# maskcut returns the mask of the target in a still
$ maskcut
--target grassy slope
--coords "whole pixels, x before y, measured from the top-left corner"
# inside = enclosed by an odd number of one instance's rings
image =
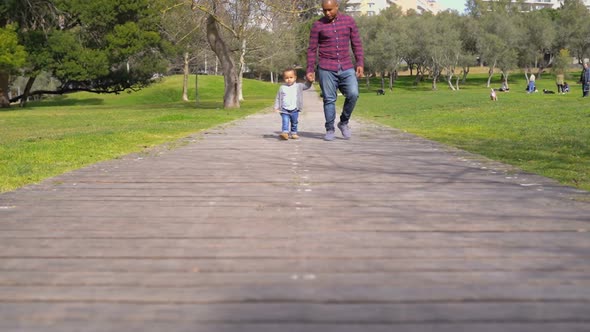
[[[199,81],[199,107],[195,107],[195,102],[181,103],[181,76],[167,77],[160,83],[135,93],[115,95],[101,95],[86,93],[73,94],[54,99],[32,104],[26,109],[14,108],[0,113],[0,191],[6,191],[103,160],[111,159],[156,145],[176,140],[207,128],[242,117],[270,106],[276,92],[276,86],[258,81],[246,81],[244,92],[247,99],[239,110],[222,110],[223,78],[218,76],[200,76]],[[194,98],[194,88],[188,91]],[[194,87],[194,76],[191,82]]]
[[[523,77],[516,77],[509,93],[498,93],[498,102],[492,102],[489,97],[489,89],[485,87],[485,77],[472,75],[469,85],[462,87],[460,91],[450,91],[445,83],[440,83],[437,91],[431,91],[429,83],[414,86],[410,77],[401,77],[394,90],[383,97],[367,91],[359,101],[356,114],[380,123],[394,127],[514,165],[528,171],[554,178],[563,183],[585,189],[590,191],[590,99],[582,99],[579,85],[571,84],[572,92],[566,95],[546,95],[542,93],[528,94],[524,91],[525,85]],[[548,74],[536,83],[539,90],[546,89],[555,90],[554,79]],[[492,86],[499,87],[497,80]],[[374,90],[378,86],[373,82]]]
[[[180,96],[181,77],[176,76],[136,93],[116,95],[75,94],[35,104],[24,110],[16,108],[0,113],[0,191],[5,191],[99,161],[113,158],[166,142],[173,141],[199,131],[252,113],[271,106],[276,90],[276,85],[255,81],[246,81],[245,90],[246,101],[240,110],[222,110],[223,81],[221,77],[200,77],[199,107],[194,107],[194,101],[187,103],[179,102]],[[362,96],[355,111],[356,115],[521,167],[526,170],[554,178],[563,183],[590,190],[590,99],[581,98],[580,85],[572,84],[572,93],[564,95],[525,94],[523,77],[513,77],[511,93],[500,93],[498,102],[490,102],[484,75],[470,75],[468,84],[459,91],[451,92],[444,83],[439,84],[439,91],[431,91],[429,83],[412,84],[413,78],[401,76],[393,91],[383,96],[376,96],[377,81],[372,82],[373,90],[368,90],[361,84]],[[555,89],[552,78],[548,75],[537,81],[538,88]],[[188,95],[195,96],[192,88]],[[496,79],[493,86],[500,86]]]

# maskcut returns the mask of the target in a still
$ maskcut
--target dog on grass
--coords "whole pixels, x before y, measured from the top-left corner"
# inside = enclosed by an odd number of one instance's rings
[[[376,92],[377,95],[385,95],[385,93],[384,89],[378,89]]]
[[[497,101],[497,97],[496,92],[492,87],[490,94],[490,99],[493,101]]]
[[[555,94],[555,92],[550,90],[544,89],[543,88],[543,93],[546,94]]]

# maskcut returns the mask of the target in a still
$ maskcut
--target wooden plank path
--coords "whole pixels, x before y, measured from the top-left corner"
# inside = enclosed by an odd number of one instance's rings
[[[530,174],[388,128],[356,121],[352,123],[354,139],[323,142],[323,112],[314,91],[306,91],[306,111],[301,115],[301,140],[278,141],[279,115],[266,112],[187,138],[177,149],[160,149],[98,164],[48,180],[43,183],[0,195],[0,331],[203,331],[208,332],[247,331],[435,331],[439,332],[476,331],[590,331],[590,195]]]

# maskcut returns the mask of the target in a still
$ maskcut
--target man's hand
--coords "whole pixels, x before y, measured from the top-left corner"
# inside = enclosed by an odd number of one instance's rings
[[[310,72],[306,74],[306,77],[308,81],[313,82],[315,81],[315,72]]]
[[[359,66],[359,67],[356,68],[356,74],[357,78],[365,77],[364,76],[364,68]]]

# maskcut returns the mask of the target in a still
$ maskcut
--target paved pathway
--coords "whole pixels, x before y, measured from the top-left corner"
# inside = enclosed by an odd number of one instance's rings
[[[588,193],[557,185],[548,179],[515,171],[505,166],[394,130],[356,121],[352,123],[354,139],[325,142],[320,102],[312,90],[306,92],[307,111],[301,115],[301,140],[278,141],[279,115],[264,112],[186,139],[184,145],[102,163],[0,196],[0,331],[198,331],[213,332],[360,331],[503,331],[590,331],[590,198]]]

